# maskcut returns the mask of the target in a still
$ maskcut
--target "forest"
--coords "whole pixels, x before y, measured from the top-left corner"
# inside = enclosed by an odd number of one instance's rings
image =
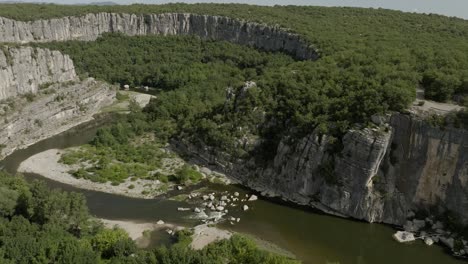
[[[107,34],[93,42],[68,41],[34,45],[60,50],[71,56],[80,75],[91,76],[122,86],[128,84],[133,87],[149,86],[159,89],[159,94],[144,110],[145,116],[134,120],[143,120],[140,127],[154,131],[159,139],[166,140],[175,137],[184,137],[226,150],[241,158],[249,152],[233,140],[247,136],[264,138],[267,145],[274,148],[280,138],[294,129],[299,136],[318,128],[321,133],[338,137],[356,123],[367,123],[373,114],[404,110],[414,99],[413,77],[406,68],[395,67],[393,77],[368,74],[364,77],[360,69],[351,67],[346,72],[331,66],[337,63],[331,60],[309,61],[296,61],[286,54],[262,52],[251,48],[225,42],[204,41],[196,37],[171,36],[167,37],[154,36],[128,37],[118,34]],[[245,87],[248,81],[255,85]],[[232,98],[227,100],[228,90]]]
[[[386,90],[393,86],[397,89],[414,89],[420,85],[426,89],[429,98],[440,101],[455,99],[463,104],[468,87],[468,21],[461,19],[430,14],[426,15],[379,9],[284,6],[271,7],[234,4],[181,4],[113,6],[65,6],[49,4],[40,5],[26,4],[5,4],[0,6],[0,16],[24,21],[101,12],[131,13],[140,14],[175,12],[220,15],[279,26],[301,35],[319,51],[323,61],[318,63],[328,70],[334,70],[338,72],[351,72],[356,81],[352,88],[358,91],[362,85],[374,85]],[[395,76],[406,73],[402,78],[411,82],[400,82]],[[377,82],[365,84],[366,79],[370,77]],[[342,85],[341,89],[349,89]]]
[[[37,181],[30,183],[26,182],[20,175],[12,176],[0,171],[0,229],[0,263],[7,264],[53,263],[62,264],[121,263],[170,264],[174,263],[189,264],[201,264],[242,263],[273,263],[278,264],[299,263],[293,260],[258,249],[254,242],[239,235],[234,235],[231,239],[218,242],[210,245],[201,250],[191,250],[188,245],[191,241],[190,231],[185,230],[178,233],[172,246],[153,249],[139,249],[122,229],[108,229],[90,215],[84,197],[80,194],[48,189],[44,182]]]

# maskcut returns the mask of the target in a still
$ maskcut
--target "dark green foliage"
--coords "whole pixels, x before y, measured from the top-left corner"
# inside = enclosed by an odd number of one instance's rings
[[[203,41],[195,37],[127,37],[116,34],[107,34],[95,42],[72,42],[39,44],[43,46],[61,50],[72,57],[79,71],[111,82],[139,86],[145,85],[158,88],[162,91],[144,110],[147,119],[137,119],[143,130],[150,128],[160,140],[165,141],[172,137],[183,137],[197,144],[202,143],[228,152],[237,157],[245,157],[252,149],[239,143],[240,139],[259,137],[265,139],[262,144],[273,150],[268,152],[274,154],[279,140],[294,128],[298,137],[315,129],[338,137],[354,123],[366,123],[373,114],[393,110],[402,110],[413,101],[418,78],[407,63],[394,63],[387,65],[367,61],[367,57],[351,52],[345,56],[324,58],[316,62],[308,61],[298,62],[283,54],[271,54],[225,42]],[[123,143],[127,135],[115,135],[126,130],[115,128],[119,131],[101,130],[93,144],[110,146]],[[245,81],[255,81],[257,85],[249,89],[243,88]],[[225,99],[228,87],[234,94],[230,100]]]
[[[187,181],[196,182],[200,181],[202,178],[202,174],[199,172],[193,169],[192,167],[188,165],[185,165],[174,175],[175,179],[179,184],[186,183]]]

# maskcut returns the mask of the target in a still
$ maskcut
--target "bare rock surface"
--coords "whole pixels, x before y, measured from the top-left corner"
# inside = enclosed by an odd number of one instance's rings
[[[83,40],[87,41],[94,40],[102,34],[109,32],[119,32],[130,36],[143,35],[196,35],[206,39],[223,40],[239,44],[251,46],[269,51],[285,51],[300,59],[318,59],[318,53],[298,35],[276,26],[271,26],[239,20],[221,16],[215,16],[184,13],[139,14],[98,13],[75,17],[67,17],[26,22],[0,17],[0,40],[4,42],[19,43],[76,40]]]

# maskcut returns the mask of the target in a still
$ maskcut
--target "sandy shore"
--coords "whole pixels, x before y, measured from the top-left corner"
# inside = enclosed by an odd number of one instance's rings
[[[214,227],[209,227],[208,225],[204,224],[205,225],[201,225],[194,227],[194,233],[192,237],[192,242],[190,245],[192,249],[198,250],[203,248],[207,245],[214,242],[225,239],[228,239],[234,234],[231,232]]]
[[[25,173],[33,173],[38,174],[52,180],[84,189],[98,191],[108,193],[121,195],[138,198],[150,199],[162,193],[159,189],[161,185],[160,181],[145,180],[139,179],[133,182],[129,179],[117,186],[113,186],[110,182],[104,183],[98,183],[85,179],[78,179],[72,176],[69,172],[70,170],[77,169],[77,167],[66,165],[59,162],[61,155],[64,151],[59,149],[51,149],[32,156],[21,163],[18,169],[18,172]],[[143,190],[147,192],[147,194],[142,194]],[[129,188],[133,184],[133,189]]]
[[[179,229],[183,229],[183,227],[179,227],[171,224],[162,224],[142,222],[136,222],[128,220],[120,220],[98,219],[103,223],[105,227],[110,228],[118,227],[126,231],[131,239],[135,241],[138,247],[143,248],[148,247],[151,241],[150,242],[151,237],[145,234],[145,232],[150,232],[163,229],[165,230],[168,229],[175,230]]]
[[[149,245],[150,241],[150,237],[144,235],[146,231],[152,232],[158,230],[180,230],[185,228],[167,223],[162,224],[142,222],[138,222],[121,220],[98,219],[108,228],[118,227],[126,231],[131,239],[135,240],[139,247],[145,247]],[[228,231],[206,225],[200,225],[193,228],[194,232],[192,238],[191,248],[198,250],[203,248],[209,244],[217,241],[230,238],[234,233]]]

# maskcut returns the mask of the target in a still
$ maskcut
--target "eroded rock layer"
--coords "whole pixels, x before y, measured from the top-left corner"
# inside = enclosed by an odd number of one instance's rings
[[[77,76],[75,72],[74,65],[69,56],[56,51],[52,51],[45,49],[27,47],[17,48],[10,48],[7,46],[2,46],[0,50],[0,100],[23,94],[32,93],[36,93],[42,85],[76,80]]]
[[[17,21],[0,17],[0,42],[11,42],[18,43],[76,40],[94,40],[100,35],[107,32],[120,32],[130,36],[155,34],[160,35],[196,35],[205,39],[224,40],[239,44],[251,46],[269,51],[284,51],[300,59],[314,59],[318,57],[317,53],[304,41],[296,34],[290,33],[278,27],[274,27],[232,19],[227,17],[203,15],[174,13],[140,15],[132,14],[99,13],[76,17],[68,17],[46,20],[40,20],[29,22]]]
[[[93,115],[99,112],[101,108],[112,103],[115,97],[115,88],[105,83],[96,81],[91,78],[84,81],[73,83],[57,83],[48,88],[54,91],[53,93],[36,95],[32,102],[28,102],[25,98],[12,98],[6,103],[0,105],[10,107],[10,110],[1,114],[0,125],[0,159],[11,153],[17,149],[22,148],[65,131],[79,124],[93,119]]]
[[[17,149],[22,148],[67,130],[83,122],[91,120],[93,115],[99,112],[102,107],[111,104],[115,97],[116,89],[110,85],[90,78],[82,81],[77,77],[73,63],[69,57],[57,51],[52,51],[45,49],[27,47],[13,48],[5,46],[0,46],[0,95],[0,159]]]

